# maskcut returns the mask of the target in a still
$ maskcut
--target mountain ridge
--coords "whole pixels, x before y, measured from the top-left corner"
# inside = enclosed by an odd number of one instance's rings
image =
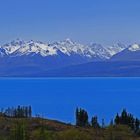
[[[73,77],[77,76],[83,77],[87,76],[88,77],[107,76],[111,77],[112,76],[140,76],[140,62],[139,64],[140,56],[140,45],[138,44],[127,45],[119,43],[111,46],[104,46],[100,44],[94,43],[87,45],[83,45],[73,41],[71,39],[67,39],[63,41],[59,41],[51,43],[44,43],[40,41],[26,41],[18,39],[11,42],[0,46],[0,76],[3,77],[40,77],[38,76],[45,77],[65,77],[69,76]]]
[[[0,46],[0,52],[1,56],[7,55],[12,57],[15,56],[28,55],[31,53],[39,54],[43,57],[51,56],[53,55],[57,55],[59,51],[60,52],[68,56],[69,56],[74,53],[75,54],[89,58],[94,58],[98,57],[102,59],[108,59],[117,53],[121,51],[126,48],[126,46],[118,43],[118,44],[111,46],[103,46],[100,44],[93,43],[89,45],[83,45],[79,43],[75,42],[70,39],[62,40],[64,41],[59,41],[51,43],[44,43],[40,41],[32,41],[34,40],[29,41],[25,41],[20,39],[17,39],[10,42]]]

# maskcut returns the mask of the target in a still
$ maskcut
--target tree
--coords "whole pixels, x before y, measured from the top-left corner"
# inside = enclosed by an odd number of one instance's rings
[[[80,126],[84,127],[89,125],[88,118],[88,114],[85,110],[80,108],[79,110],[77,107],[76,112],[76,125],[79,126]]]
[[[0,113],[0,115],[8,117],[21,118],[31,118],[32,116],[32,110],[31,106],[27,107],[29,106],[22,106],[24,107],[19,106],[16,108],[12,108],[14,107],[10,108],[8,107],[7,109],[3,110],[4,111]]]
[[[124,109],[119,117],[119,114],[116,115],[115,120],[115,124],[118,125],[118,124],[125,125],[129,126],[133,131],[138,131],[139,129],[140,123],[138,119],[137,118],[135,119],[133,115],[129,113],[126,113],[128,112]]]
[[[100,128],[100,125],[99,125],[97,116],[93,116],[95,117],[92,117],[91,123],[92,127],[96,129],[96,128]]]
[[[115,118],[115,123],[116,125],[120,124],[120,118],[118,112]]]
[[[80,125],[79,120],[79,109],[77,107],[76,112],[76,125],[79,126]]]
[[[32,109],[30,105],[29,108],[29,116],[27,117],[31,118],[32,116]]]
[[[136,118],[135,123],[135,132],[138,132],[140,126],[140,122],[139,119]]]

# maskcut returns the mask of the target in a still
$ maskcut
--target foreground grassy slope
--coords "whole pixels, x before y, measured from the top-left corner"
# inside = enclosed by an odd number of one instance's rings
[[[101,128],[95,129],[91,127],[79,127],[68,124],[63,123],[56,121],[38,118],[33,118],[23,119],[0,117],[0,140],[18,140],[18,137],[15,137],[16,130],[17,132],[18,130],[18,126],[24,126],[22,130],[22,132],[25,131],[25,134],[23,135],[27,135],[22,139],[27,140],[140,140],[140,137],[132,132],[132,131],[129,127],[124,125],[120,125],[110,126],[105,128]]]

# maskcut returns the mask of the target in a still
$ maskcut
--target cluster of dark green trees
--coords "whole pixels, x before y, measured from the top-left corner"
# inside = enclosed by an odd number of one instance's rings
[[[77,107],[76,112],[76,125],[79,126],[84,126],[82,127],[87,126],[89,125],[88,118],[88,114],[85,110],[80,108],[79,110]]]
[[[126,125],[130,127],[134,132],[138,132],[140,129],[140,121],[139,119],[134,117],[133,115],[129,113],[124,109],[120,115],[118,113],[113,121],[112,119],[110,125]],[[95,128],[99,128],[104,126],[104,124],[103,124],[104,122],[102,122],[102,126],[101,127],[98,121],[98,117],[96,116],[92,117],[91,121],[89,121],[89,119],[87,111],[84,111],[86,110],[79,108],[81,109],[77,108],[76,111],[76,126],[84,127],[91,126]]]
[[[126,113],[128,112],[124,109],[120,115],[118,113],[116,116],[114,121],[116,125],[122,124],[123,125],[127,125],[133,130],[136,132],[138,132],[138,131],[140,128],[140,120],[139,119],[134,117],[132,114],[128,113]]]
[[[0,115],[2,116],[16,118],[31,118],[32,116],[32,110],[31,106],[19,106],[15,108],[13,106],[12,108],[8,107],[7,109],[1,109]]]
[[[89,122],[89,119],[87,111],[84,111],[86,110],[79,108],[81,109],[77,108],[76,111],[76,126],[84,127],[89,126],[91,126],[95,128],[99,128],[100,126],[98,122],[98,120],[97,116],[92,117],[91,122]]]

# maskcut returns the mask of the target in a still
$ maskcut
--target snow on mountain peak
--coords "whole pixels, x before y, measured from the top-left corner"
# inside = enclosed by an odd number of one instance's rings
[[[32,53],[35,54],[39,54],[44,57],[51,55],[56,55],[56,51],[52,48],[50,48],[47,44],[40,42],[32,41],[32,40],[28,42],[23,46],[21,47],[16,51],[16,53],[22,55],[26,55],[24,54],[28,55]]]
[[[76,54],[87,57],[91,57],[95,54],[89,47],[75,42],[70,39],[65,39],[67,40],[56,42],[48,45],[56,49],[62,53],[69,56],[73,54]]]
[[[115,45],[111,46],[101,46],[103,45],[93,43],[89,45],[83,45],[72,40],[68,38],[62,41],[59,41],[52,43],[49,44],[38,41],[32,41],[34,40],[26,41],[19,39],[14,40],[0,47],[0,56],[8,55],[11,57],[21,56],[26,55],[35,55],[39,54],[40,56],[45,57],[49,56],[58,55],[61,53],[68,56],[77,55],[88,58],[92,59],[97,58],[107,60],[105,59],[110,59],[111,57],[117,53],[121,52],[122,50],[126,48],[126,46],[122,44],[119,43]],[[133,47],[134,49],[139,48],[137,47]]]
[[[108,51],[109,52],[111,57],[116,54],[122,51],[127,48],[127,45],[121,44],[122,43],[117,43],[111,46],[109,46],[107,47]]]
[[[126,46],[120,43],[115,44],[111,46],[103,46],[100,44],[92,43],[94,44],[90,44],[90,46],[97,56],[98,56],[103,59],[109,59],[114,55],[120,52],[126,48]]]
[[[25,43],[23,40],[17,39],[15,40],[14,40],[9,43],[3,45],[2,48],[6,51],[4,52],[8,55],[13,53],[22,46],[26,44]]]
[[[110,56],[105,47],[104,47],[100,44],[92,43],[92,45],[91,43],[89,47],[93,50],[91,51],[95,52],[96,56],[97,56],[103,59],[109,59],[110,57]]]
[[[67,38],[63,41],[69,43],[70,44],[74,44],[74,42],[69,38]]]
[[[52,55],[56,54],[55,50],[54,50],[47,45],[47,44],[37,41],[32,41],[34,40],[29,41],[25,41],[18,39],[14,40],[13,41],[2,46],[0,47],[3,48],[5,51],[6,55],[15,56],[17,56],[28,55],[32,53],[33,54],[41,54],[39,55],[46,57],[44,56]]]
[[[135,43],[136,44],[131,45],[128,49],[128,50],[133,52],[136,51],[140,51],[140,45]]]
[[[21,39],[17,38],[16,40],[11,41],[11,42],[4,45],[5,46],[10,46],[8,47],[15,46],[21,46],[26,43],[25,42],[25,41]]]

